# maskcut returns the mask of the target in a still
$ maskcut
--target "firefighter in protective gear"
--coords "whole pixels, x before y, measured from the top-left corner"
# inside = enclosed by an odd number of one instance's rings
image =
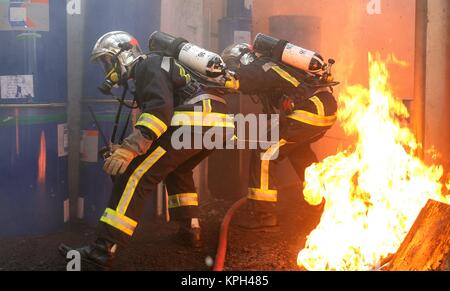
[[[326,87],[321,88],[305,86],[304,81],[311,77],[309,73],[291,67],[264,56],[258,56],[252,52],[250,46],[241,44],[234,48],[225,50],[222,56],[227,64],[228,68],[235,71],[238,80],[229,86],[238,87],[241,92],[248,95],[258,95],[265,106],[265,110],[267,114],[279,113],[280,139],[267,150],[254,150],[251,156],[247,206],[242,214],[237,217],[237,225],[247,230],[272,232],[279,229],[276,213],[276,205],[278,198],[277,186],[274,174],[276,170],[274,166],[281,160],[288,157],[300,180],[304,181],[305,169],[317,160],[315,153],[311,150],[311,144],[321,139],[337,120],[337,104],[330,88]],[[242,60],[253,60],[249,62],[242,62]]]
[[[179,239],[193,246],[200,246],[201,242],[198,209],[199,198],[193,181],[193,169],[213,151],[199,147],[179,147],[172,142],[173,137],[181,132],[185,133],[184,137],[192,141],[201,140],[208,131],[214,128],[215,138],[225,141],[233,136],[234,122],[227,112],[226,101],[220,97],[221,91],[197,86],[190,74],[173,58],[165,56],[157,52],[152,52],[148,55],[134,55],[129,51],[138,51],[137,41],[131,36],[119,38],[129,45],[114,41],[121,33],[113,32],[102,37],[95,46],[92,57],[102,62],[106,60],[105,70],[107,78],[112,67],[127,71],[118,74],[134,81],[136,90],[136,101],[142,112],[136,124],[135,132],[124,140],[123,144],[113,147],[113,153],[105,162],[104,170],[109,174],[115,176],[111,200],[100,220],[95,243],[79,249],[82,259],[103,269],[109,269],[114,261],[117,249],[127,246],[136,229],[147,198],[152,195],[161,181],[165,181],[169,195],[169,204],[171,219],[177,221],[180,226]],[[60,252],[64,255],[73,248],[61,244]],[[103,53],[97,53],[100,46]],[[125,52],[121,47],[130,49]]]

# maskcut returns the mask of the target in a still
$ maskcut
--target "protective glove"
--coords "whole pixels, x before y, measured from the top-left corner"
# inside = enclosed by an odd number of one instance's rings
[[[103,158],[104,162],[105,161],[114,153],[115,149],[116,151],[119,147],[120,149],[120,144],[110,144],[110,146],[105,147],[101,148],[99,152],[99,156]]]
[[[123,141],[122,145],[112,145],[111,148],[112,155],[104,161],[105,163],[103,168],[106,173],[113,176],[122,175],[126,170],[132,161],[138,156],[143,155],[148,151],[152,144],[152,140],[144,136],[140,130],[136,130],[129,136]]]
[[[120,148],[121,148],[121,145],[119,144],[111,144],[110,147],[111,154],[113,153]]]
[[[130,164],[138,155],[136,152],[128,148],[122,146],[115,150],[110,157],[106,159],[103,169],[107,174],[112,176],[121,175],[124,173]]]

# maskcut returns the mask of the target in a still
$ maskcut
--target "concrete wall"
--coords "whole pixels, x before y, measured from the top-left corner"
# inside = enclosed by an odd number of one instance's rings
[[[182,37],[198,45],[214,51],[218,51],[218,20],[223,17],[225,10],[225,2],[222,0],[163,0],[161,4],[161,30],[178,37]],[[194,170],[194,178],[197,190],[202,198],[208,195],[207,176],[207,160]]]
[[[368,14],[368,8],[369,0],[286,0],[282,1],[256,0],[253,3],[253,34],[260,32],[269,33],[269,17],[276,15],[291,15],[312,16],[320,18],[320,45],[318,49],[325,58],[335,58],[337,62],[334,73],[336,80],[341,81],[342,85],[337,87],[336,94],[347,85],[359,83],[368,86],[368,67],[367,52],[372,51],[379,51],[383,56],[392,53],[411,64],[408,68],[392,66],[392,82],[396,96],[405,99],[413,99],[414,74],[413,70],[414,54],[414,34],[415,6],[412,0],[381,0],[381,14]],[[345,146],[350,142],[337,124],[322,140],[315,145],[315,150],[321,158],[335,153],[337,148],[341,146]],[[297,44],[302,46],[301,40],[296,40]]]
[[[186,39],[194,43],[215,51],[218,45],[218,20],[223,17],[224,13],[225,5],[223,0],[163,0],[161,7],[161,30]]]

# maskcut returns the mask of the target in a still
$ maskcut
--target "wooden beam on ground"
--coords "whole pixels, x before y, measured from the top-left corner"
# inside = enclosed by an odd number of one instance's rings
[[[404,241],[390,263],[389,270],[394,271],[407,271],[411,270],[424,271],[450,270],[450,205],[430,200],[421,212]]]

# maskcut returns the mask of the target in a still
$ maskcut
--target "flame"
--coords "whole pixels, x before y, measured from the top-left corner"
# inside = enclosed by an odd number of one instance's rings
[[[434,165],[429,166],[420,160],[417,153],[421,146],[405,122],[409,114],[404,104],[393,96],[389,83],[388,63],[404,65],[393,56],[383,61],[379,54],[369,54],[369,89],[359,85],[349,87],[339,96],[340,106],[338,116],[346,134],[357,136],[357,143],[350,148],[309,167],[306,171],[304,194],[306,201],[313,205],[318,205],[325,199],[324,212],[317,228],[308,236],[305,248],[299,252],[297,263],[309,270],[370,270],[378,267],[381,261],[396,252],[421,210],[429,199],[450,203],[450,197],[443,194],[445,186],[439,181],[443,176],[443,167]]]
[[[450,193],[450,172],[447,177],[446,188],[447,188],[447,192]]]
[[[46,140],[45,133],[46,132],[42,131],[40,137],[40,144],[38,160],[38,174],[37,181],[40,188],[41,188],[45,185],[46,173],[46,165],[47,161],[46,154]]]

